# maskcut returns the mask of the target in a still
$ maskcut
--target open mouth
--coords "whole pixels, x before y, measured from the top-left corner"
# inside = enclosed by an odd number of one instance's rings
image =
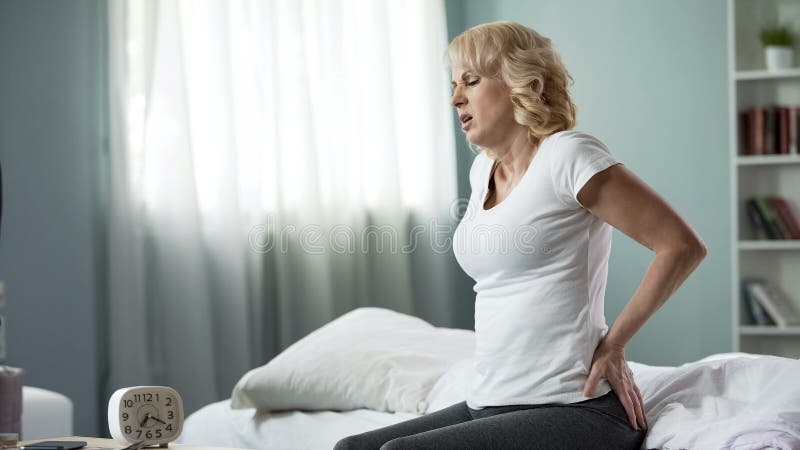
[[[464,123],[465,124],[471,120],[472,120],[472,116],[468,114],[464,114],[460,116],[460,120],[463,126]]]

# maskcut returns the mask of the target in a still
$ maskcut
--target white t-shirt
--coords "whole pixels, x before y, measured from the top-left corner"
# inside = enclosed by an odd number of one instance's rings
[[[474,158],[470,173],[472,193],[465,213],[454,234],[454,253],[463,270],[475,280],[476,377],[467,394],[469,408],[521,404],[570,403],[600,396],[610,391],[610,385],[602,379],[591,398],[582,395],[596,345],[608,330],[604,315],[604,295],[611,242],[612,227],[585,210],[577,199],[577,193],[593,175],[617,163],[604,144],[592,136],[576,131],[563,131],[544,138],[524,176],[503,201],[488,210],[483,209],[493,162],[483,151]]]

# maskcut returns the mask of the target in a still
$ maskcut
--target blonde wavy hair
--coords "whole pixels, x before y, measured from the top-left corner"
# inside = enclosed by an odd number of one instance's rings
[[[458,67],[475,72],[479,75],[502,80],[510,89],[510,95],[516,122],[528,127],[528,141],[537,147],[545,137],[557,132],[571,129],[575,126],[577,109],[571,98],[568,88],[574,81],[563,64],[560,55],[553,49],[551,41],[530,28],[515,22],[504,21],[478,25],[463,32],[449,44],[446,55],[447,67]],[[491,151],[484,149],[490,157],[495,158]]]

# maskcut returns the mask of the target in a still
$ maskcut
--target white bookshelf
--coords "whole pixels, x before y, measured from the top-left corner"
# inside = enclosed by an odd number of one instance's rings
[[[799,0],[728,0],[728,18],[729,94],[730,109],[729,122],[732,241],[731,275],[732,285],[732,335],[734,351],[740,351],[800,358],[800,327],[757,326],[746,322],[747,315],[742,301],[740,280],[745,277],[765,278],[780,289],[796,310],[800,312],[800,240],[763,240],[748,220],[744,201],[755,196],[781,195],[790,202],[797,216],[800,203],[800,154],[776,155],[740,156],[738,111],[758,105],[765,106],[780,104],[800,105],[800,4]],[[789,25],[795,33],[795,68],[778,72],[768,72],[765,67],[763,51],[757,34],[763,25],[774,23]]]
[[[740,326],[740,334],[751,336],[800,336],[800,327],[788,327],[764,326]]]
[[[792,154],[790,155],[761,155],[737,156],[734,160],[737,165],[742,166],[778,165],[800,164],[800,155]]]
[[[778,71],[756,70],[737,70],[734,75],[735,79],[740,81],[751,80],[764,80],[784,78],[800,78],[800,68]]]
[[[740,240],[738,243],[738,247],[740,251],[794,251],[800,250],[800,240]]]

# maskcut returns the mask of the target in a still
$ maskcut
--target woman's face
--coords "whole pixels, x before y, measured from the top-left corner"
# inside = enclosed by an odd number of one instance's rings
[[[492,78],[483,77],[471,70],[455,67],[451,70],[453,76],[451,84],[453,89],[451,105],[455,107],[467,139],[470,143],[487,148],[493,148],[499,146],[512,135],[513,128],[519,126],[514,117],[514,111],[510,96],[510,90],[503,81]]]

